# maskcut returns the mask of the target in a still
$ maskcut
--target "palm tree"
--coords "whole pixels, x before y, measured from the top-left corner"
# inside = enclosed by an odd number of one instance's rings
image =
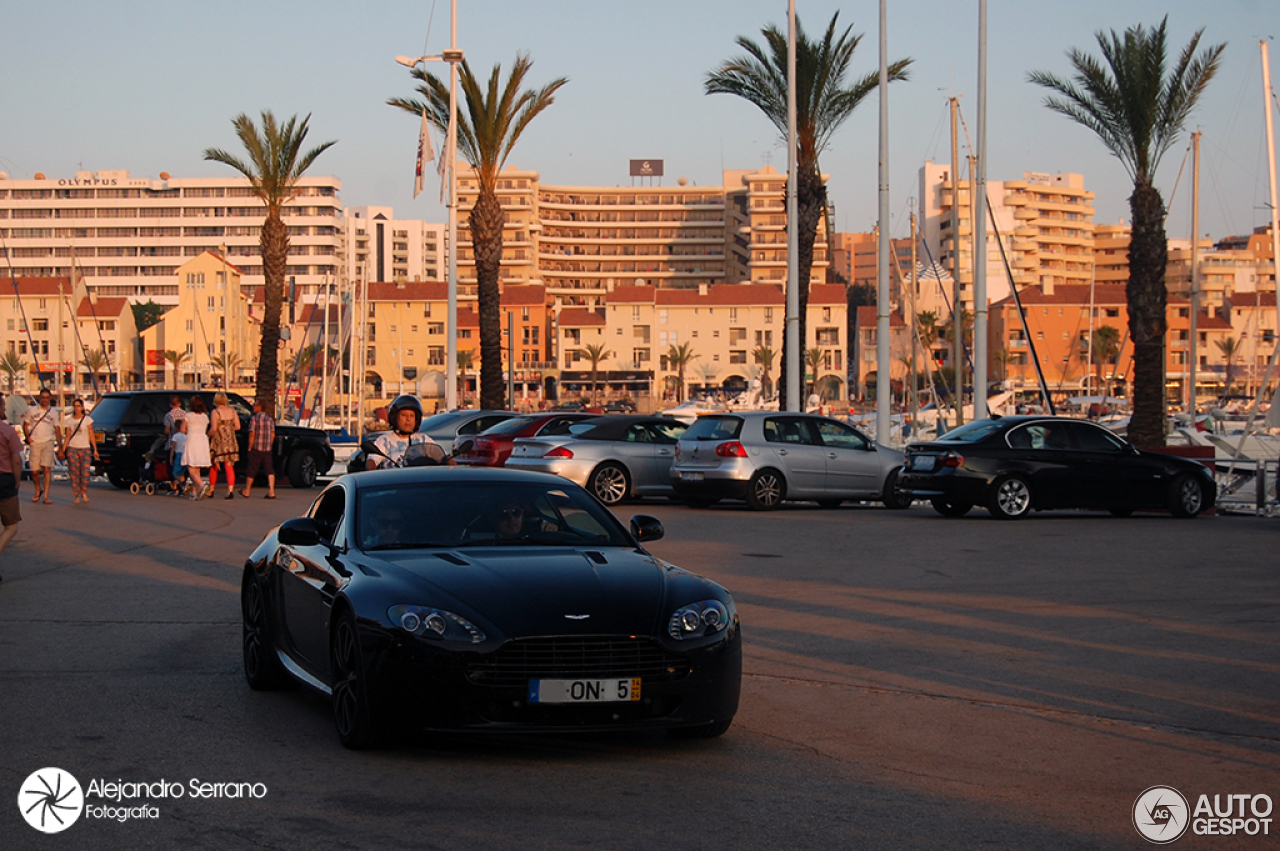
[[[173,389],[177,390],[179,370],[181,365],[188,360],[191,356],[190,352],[184,351],[166,350],[163,355],[165,361],[173,366],[174,384]]]
[[[761,399],[772,398],[770,372],[773,360],[776,355],[770,346],[759,346],[753,352],[753,362],[761,367]]]
[[[685,342],[678,345],[671,344],[667,354],[668,368],[676,372],[677,384],[677,403],[684,402],[685,380],[685,369],[698,357],[693,351],[690,343]]]
[[[1100,384],[1102,383],[1102,365],[1108,363],[1112,364],[1112,375],[1115,371],[1114,366],[1120,354],[1120,333],[1118,329],[1108,325],[1102,325],[1093,331],[1093,357],[1097,376]]]
[[[613,355],[612,351],[607,349],[605,345],[601,344],[589,344],[579,350],[579,355],[591,362],[592,398],[593,402],[597,401],[597,376],[599,363]]]
[[[1126,290],[1130,335],[1134,343],[1134,400],[1128,436],[1135,444],[1160,446],[1164,444],[1164,338],[1167,329],[1165,271],[1167,263],[1167,238],[1164,226],[1165,207],[1153,180],[1161,158],[1180,136],[1190,113],[1219,67],[1225,43],[1195,53],[1204,29],[1196,32],[1166,76],[1166,17],[1154,28],[1137,25],[1126,29],[1122,36],[1112,29],[1109,35],[1099,32],[1095,34],[1104,62],[1075,48],[1067,53],[1075,74],[1068,80],[1046,72],[1031,72],[1029,81],[1055,92],[1046,98],[1045,106],[1092,130],[1121,162],[1134,183],[1130,201],[1132,228],[1129,250],[1129,278]]]
[[[1230,394],[1234,376],[1234,361],[1239,352],[1239,346],[1236,339],[1228,336],[1224,338],[1215,340],[1215,344],[1226,361],[1224,393]]]
[[[88,371],[94,380],[96,390],[96,380],[99,374],[110,367],[110,361],[104,351],[100,349],[86,351],[81,363]]]
[[[514,146],[533,118],[554,103],[554,93],[568,81],[562,77],[536,90],[520,90],[533,63],[527,54],[518,54],[505,85],[500,88],[501,65],[495,65],[485,88],[475,76],[465,59],[459,67],[459,80],[467,114],[457,116],[457,140],[460,154],[474,170],[478,185],[477,198],[468,218],[476,269],[480,339],[480,391],[482,408],[502,408],[505,396],[502,367],[501,317],[499,280],[503,243],[504,213],[496,193],[499,174]],[[424,114],[440,131],[447,131],[449,120],[449,89],[445,82],[416,65],[411,75],[423,83],[416,88],[421,98],[390,98],[387,103],[419,116]]]
[[[8,383],[8,393],[13,394],[15,390],[15,381],[18,374],[26,372],[29,365],[14,350],[6,350],[0,357],[0,369],[7,373]]]
[[[863,35],[851,35],[852,25],[837,33],[838,12],[833,15],[821,41],[810,41],[797,20],[796,65],[797,188],[798,212],[798,237],[799,339],[804,347],[808,290],[817,230],[827,203],[827,190],[821,176],[818,159],[837,129],[879,84],[878,72],[869,72],[846,87],[843,80]],[[741,35],[735,42],[746,54],[728,60],[706,76],[705,87],[706,94],[725,93],[741,97],[758,107],[786,141],[787,136],[788,50],[787,31],[771,24],[763,29],[764,46]],[[911,58],[889,64],[888,80],[907,80]],[[780,399],[785,399],[788,364],[784,342],[779,385]]]
[[[809,386],[809,395],[814,395],[817,391],[818,373],[822,363],[823,353],[821,349],[816,346],[807,350],[805,354],[808,373],[813,376]]]
[[[226,388],[230,386],[230,379],[238,370],[242,362],[242,358],[237,354],[229,352],[228,353],[215,355],[210,359],[213,366],[221,371],[223,375],[223,387]]]
[[[293,192],[299,180],[320,154],[336,143],[329,141],[303,154],[302,147],[308,132],[310,114],[299,123],[295,115],[281,125],[270,111],[261,112],[261,131],[248,116],[242,113],[232,120],[235,131],[248,156],[247,162],[219,148],[208,148],[203,152],[204,159],[228,165],[248,178],[254,194],[266,206],[266,217],[261,231],[260,248],[263,260],[265,309],[263,316],[255,394],[268,414],[274,415],[279,372],[278,353],[280,338],[280,320],[285,289],[289,244],[288,231],[281,217],[281,211],[293,198]]]
[[[457,353],[457,364],[459,372],[460,383],[459,400],[460,407],[466,407],[467,375],[473,364],[473,355],[472,350],[459,350]],[[499,403],[498,408],[503,407]]]

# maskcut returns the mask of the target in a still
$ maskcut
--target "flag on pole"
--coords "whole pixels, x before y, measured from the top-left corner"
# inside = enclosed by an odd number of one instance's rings
[[[435,156],[431,143],[426,112],[423,110],[419,141],[418,146],[414,190],[413,197],[415,198],[422,192],[424,175],[424,162],[432,160]]]
[[[446,181],[446,171],[447,167],[446,160],[446,156],[442,155],[439,159],[437,165],[437,173],[441,180],[440,189],[440,204],[445,203]],[[448,148],[447,139],[446,141],[446,151]]]

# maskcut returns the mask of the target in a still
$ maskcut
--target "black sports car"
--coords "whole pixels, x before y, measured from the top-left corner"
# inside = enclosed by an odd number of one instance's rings
[[[628,529],[582,488],[557,476],[498,469],[425,467],[374,471],[340,478],[328,486],[303,517],[291,519],[269,533],[246,562],[242,584],[244,670],[252,689],[270,689],[295,680],[331,696],[339,738],[349,748],[370,747],[398,726],[440,730],[554,731],[665,728],[678,735],[712,737],[727,731],[739,705],[742,641],[734,600],[722,586],[651,556],[640,544],[664,536],[657,518],[637,514]]]
[[[1210,470],[1194,460],[1138,449],[1103,427],[1085,420],[1037,416],[1012,416],[978,420],[960,427],[931,442],[908,445],[900,485],[916,498],[929,499],[939,514],[961,517],[975,505],[984,505],[996,517],[1010,519],[1025,517],[1033,510],[1060,508],[1102,509],[1123,517],[1138,509],[1167,509],[1176,517],[1192,518],[1216,501],[1216,483]]]

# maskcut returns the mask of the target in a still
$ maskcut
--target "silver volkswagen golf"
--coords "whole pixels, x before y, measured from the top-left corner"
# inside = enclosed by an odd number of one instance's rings
[[[704,507],[724,499],[742,499],[754,510],[776,509],[784,500],[812,500],[824,507],[837,507],[847,499],[880,501],[890,508],[906,508],[912,500],[897,484],[904,459],[901,451],[876,443],[852,426],[838,420],[816,415],[784,412],[756,411],[702,416],[680,437],[670,471],[672,488],[691,506]]]

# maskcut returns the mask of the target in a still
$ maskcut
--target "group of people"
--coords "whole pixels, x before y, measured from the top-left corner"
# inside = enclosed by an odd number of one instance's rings
[[[225,499],[235,499],[235,465],[240,459],[236,433],[241,427],[239,416],[229,404],[225,393],[219,392],[213,398],[214,407],[210,413],[199,395],[191,396],[189,409],[183,409],[181,397],[170,396],[170,409],[164,419],[164,450],[168,457],[171,473],[171,483],[174,493],[189,492],[190,499],[212,498],[216,492],[219,470],[223,469],[226,487]],[[249,428],[247,469],[241,496],[250,498],[253,481],[260,471],[266,474],[268,483],[267,499],[275,499],[275,475],[271,452],[275,437],[275,423],[260,401],[255,401]],[[207,485],[203,477],[208,472]]]

